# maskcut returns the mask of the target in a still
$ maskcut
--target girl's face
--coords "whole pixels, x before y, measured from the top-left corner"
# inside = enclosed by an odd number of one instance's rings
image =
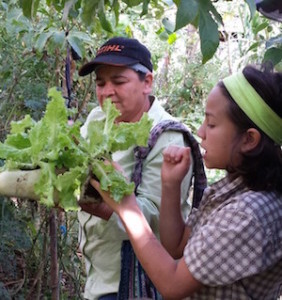
[[[205,118],[203,123],[199,129],[197,134],[202,139],[201,146],[204,150],[203,158],[206,166],[208,168],[226,169],[230,166],[237,166],[240,162],[240,156],[238,150],[235,150],[240,148],[239,144],[242,139],[238,139],[238,133],[235,125],[229,118],[227,112],[229,100],[223,95],[221,89],[216,85],[210,93],[207,100],[205,114]]]

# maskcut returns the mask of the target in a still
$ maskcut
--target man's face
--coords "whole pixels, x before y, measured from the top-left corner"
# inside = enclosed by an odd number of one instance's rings
[[[152,88],[152,73],[147,73],[144,81],[140,81],[137,73],[129,68],[113,66],[100,66],[96,71],[96,93],[100,106],[102,106],[105,99],[110,98],[112,102],[121,113],[121,116],[116,120],[119,122],[135,122],[139,121],[143,114],[149,110],[150,105],[148,96],[151,92]]]

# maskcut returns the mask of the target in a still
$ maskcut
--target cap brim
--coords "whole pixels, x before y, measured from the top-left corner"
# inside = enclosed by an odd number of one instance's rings
[[[138,63],[138,60],[127,57],[112,55],[108,55],[96,57],[94,60],[87,63],[80,68],[78,73],[81,77],[87,75],[95,70],[98,65],[103,65],[122,66],[127,66],[132,65]]]

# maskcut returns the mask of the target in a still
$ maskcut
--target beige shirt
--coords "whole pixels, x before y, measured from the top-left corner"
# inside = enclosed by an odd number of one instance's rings
[[[121,245],[123,240],[127,240],[128,237],[117,215],[113,213],[110,219],[106,221],[102,219],[84,212],[78,212],[78,217],[80,224],[80,248],[85,258],[87,277],[84,295],[85,299],[95,299],[104,294],[118,292],[118,288],[120,279]],[[178,132],[170,131],[162,134],[148,156],[143,163],[142,181],[138,188],[138,203],[155,234],[159,236],[158,224],[159,218],[159,210],[161,198],[161,178],[162,152],[168,145],[173,144],[183,146],[184,142],[182,134]],[[124,170],[127,177],[131,178],[132,171],[135,163],[133,153],[133,146],[130,149],[113,153],[113,159],[119,163]],[[153,120],[153,126],[161,121],[175,119],[165,111],[159,102],[155,99],[148,113],[149,117]],[[182,202],[183,214],[186,218],[190,209],[190,203],[187,199],[189,183],[191,179],[192,167],[182,183]],[[87,127],[89,122],[94,119],[103,118],[103,113],[99,107],[91,111],[81,131],[82,135],[86,137]]]

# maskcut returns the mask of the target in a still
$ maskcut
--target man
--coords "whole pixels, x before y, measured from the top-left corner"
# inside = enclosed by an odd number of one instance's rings
[[[96,75],[96,94],[100,106],[92,110],[81,130],[82,136],[87,136],[87,125],[93,120],[105,117],[101,108],[105,98],[110,98],[120,112],[117,122],[138,122],[142,116],[146,112],[153,121],[153,126],[164,120],[173,120],[174,118],[165,111],[158,101],[151,94],[153,81],[151,55],[147,48],[135,39],[116,37],[109,40],[98,50],[95,59],[81,67],[79,75],[84,76],[94,71]],[[82,211],[77,214],[80,223],[81,235],[80,247],[85,258],[87,277],[84,295],[85,299],[116,299],[120,281],[121,259],[121,247],[123,240],[128,240],[127,234],[117,216],[106,203],[102,202],[97,204],[81,204]],[[160,173],[162,162],[162,152],[169,144],[185,145],[182,133],[174,131],[168,131],[161,134],[153,148],[143,163],[142,180],[136,191],[138,203],[155,233],[159,234],[158,228],[159,210],[161,195],[161,178]],[[113,159],[121,165],[127,177],[131,178],[132,172],[135,163],[134,159],[133,146],[129,150],[113,153]],[[186,216],[190,208],[187,198],[192,172],[191,168],[183,181],[182,190],[183,216]]]

